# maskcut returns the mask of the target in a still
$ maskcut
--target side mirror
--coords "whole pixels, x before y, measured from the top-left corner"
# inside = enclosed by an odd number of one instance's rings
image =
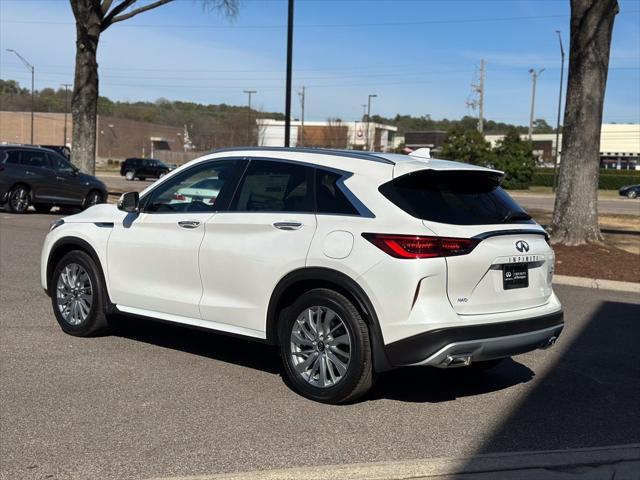
[[[123,194],[122,194],[117,204],[118,209],[126,212],[131,213],[138,212],[139,206],[139,192],[128,192]]]

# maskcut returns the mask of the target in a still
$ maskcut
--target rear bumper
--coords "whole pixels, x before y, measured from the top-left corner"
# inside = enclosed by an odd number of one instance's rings
[[[564,326],[562,310],[554,313],[523,320],[446,328],[434,330],[393,342],[385,347],[388,359],[393,366],[414,365],[430,365],[444,368],[474,362],[507,357],[550,346],[560,334]]]

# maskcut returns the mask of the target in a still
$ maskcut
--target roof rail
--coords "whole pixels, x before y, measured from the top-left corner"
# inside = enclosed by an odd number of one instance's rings
[[[342,156],[381,163],[394,165],[393,161],[369,152],[355,150],[327,149],[320,148],[280,147],[227,147],[225,148],[214,149],[212,153],[242,151],[258,151],[293,152],[317,154],[328,155]]]

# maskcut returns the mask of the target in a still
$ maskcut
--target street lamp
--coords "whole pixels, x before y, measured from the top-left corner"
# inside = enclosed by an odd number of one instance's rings
[[[377,94],[369,94],[368,96],[367,111],[367,130],[366,135],[367,149],[371,151],[373,150],[373,148],[370,144],[370,119],[371,103],[371,99],[373,98],[377,98]]]
[[[564,69],[565,53],[563,47],[561,32],[559,30],[555,30],[558,35],[561,57],[561,69],[558,104],[557,115],[556,138],[556,148],[554,161],[553,176],[553,187],[552,189],[554,193],[557,185],[557,169],[559,158],[560,147],[559,140],[561,113],[561,109],[563,85],[563,75]]]
[[[30,63],[16,51],[13,49],[6,49],[6,51],[14,53],[31,72],[31,138],[30,143],[33,144],[34,142],[34,109],[35,105],[34,94],[34,66]]]
[[[528,133],[528,138],[530,142],[532,141],[533,125],[534,121],[535,101],[536,89],[537,77],[545,70],[544,68],[537,71],[533,69],[530,69],[529,72],[532,76],[532,95],[531,106],[530,119]]]
[[[247,125],[247,146],[249,146],[250,142],[251,120],[251,103],[252,95],[258,92],[255,90],[244,90],[243,93],[248,94],[248,104]]]

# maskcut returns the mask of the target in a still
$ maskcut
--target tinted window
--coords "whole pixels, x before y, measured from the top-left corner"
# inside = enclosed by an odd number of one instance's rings
[[[321,170],[317,170],[316,177],[316,187],[317,209],[317,213],[355,215],[359,213],[348,199],[339,185],[342,176],[334,172],[329,172]]]
[[[53,154],[49,154],[50,161],[53,168],[56,172],[69,174],[74,172],[74,167],[63,157],[59,155]]]
[[[34,150],[23,150],[21,157],[21,164],[29,167],[44,168],[49,166],[46,153]]]
[[[232,206],[232,210],[241,211],[290,212],[313,212],[313,204],[309,184],[309,180],[312,175],[313,169],[304,166],[283,162],[259,161],[253,160],[248,167]]]
[[[219,200],[222,187],[232,180],[233,169],[236,165],[236,161],[219,161],[192,168],[169,180],[153,191],[145,207],[145,211],[156,213],[189,212],[211,212],[219,210]],[[215,177],[219,187],[217,190],[193,192],[194,185]]]
[[[381,186],[379,191],[399,207],[414,217],[435,222],[465,225],[476,225],[502,223],[515,221],[532,223],[523,209],[499,186],[500,177],[494,173],[450,171],[434,171],[428,170],[405,175]]]
[[[12,150],[10,151],[6,151],[6,156],[4,159],[4,163],[9,164],[19,164],[20,162],[20,151],[16,150]]]
[[[196,182],[188,188],[195,189],[221,190],[222,185],[222,181],[216,178],[210,178],[206,179]]]

